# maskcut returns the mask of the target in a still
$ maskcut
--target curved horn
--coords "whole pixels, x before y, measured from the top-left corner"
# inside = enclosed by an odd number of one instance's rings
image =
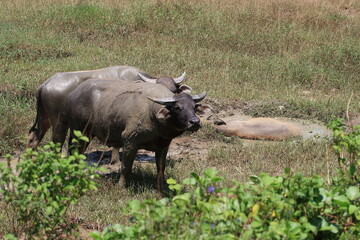
[[[197,103],[204,99],[207,93],[205,92],[203,92],[203,93],[195,95],[190,95],[195,102],[196,103]]]
[[[152,83],[156,83],[156,79],[151,79],[146,77],[140,73],[138,73],[138,76],[145,82]]]
[[[189,94],[192,92],[192,88],[190,86],[183,84],[185,85],[181,85],[177,88],[183,92]]]
[[[148,99],[156,103],[167,106],[172,104],[176,102],[176,99],[174,97],[160,98],[154,98],[148,97]]]
[[[186,76],[186,72],[184,72],[180,77],[176,78],[174,78],[174,80],[176,84],[180,84],[185,78]]]

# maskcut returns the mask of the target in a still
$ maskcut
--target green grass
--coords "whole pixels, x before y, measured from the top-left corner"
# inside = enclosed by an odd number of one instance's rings
[[[0,11],[0,155],[24,148],[27,135],[35,117],[36,102],[35,93],[38,86],[56,72],[94,69],[115,65],[126,65],[135,66],[154,75],[179,75],[184,71],[188,72],[187,83],[194,89],[194,93],[208,92],[207,98],[218,103],[213,105],[217,111],[232,106],[251,116],[288,117],[319,120],[325,123],[337,117],[345,117],[350,94],[354,93],[349,106],[350,117],[360,113],[360,95],[356,93],[360,86],[360,2],[347,0],[295,1],[285,0],[227,1],[152,1],[138,0],[112,1],[44,1],[4,0]],[[214,132],[212,128],[206,126],[193,136],[195,140],[207,143],[210,149],[207,157],[194,160],[190,154],[184,154],[182,161],[175,161],[167,169],[166,177],[172,177],[180,181],[188,176],[191,171],[200,172],[209,167],[215,167],[227,178],[245,181],[249,175],[264,172],[279,175],[286,166],[310,175],[316,173],[326,176],[334,168],[333,155],[326,152],[327,141],[301,141],[269,142],[246,145],[247,141],[230,138]],[[152,184],[142,184],[154,181],[155,171],[153,164],[136,164],[134,185],[127,190],[103,181],[99,192],[87,196],[71,210],[70,215],[95,228],[95,223],[99,223],[100,228],[114,222],[127,222],[120,210],[129,199],[142,199],[157,196]],[[285,106],[284,111],[279,111],[279,106]],[[330,159],[329,167],[325,159]]]

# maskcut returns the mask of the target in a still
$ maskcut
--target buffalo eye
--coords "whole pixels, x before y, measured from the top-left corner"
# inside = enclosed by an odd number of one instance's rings
[[[180,106],[176,105],[174,107],[175,112],[176,111],[181,111],[182,109]]]

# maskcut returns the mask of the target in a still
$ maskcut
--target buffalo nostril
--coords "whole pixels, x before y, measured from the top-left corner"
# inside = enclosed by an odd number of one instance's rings
[[[200,120],[198,119],[190,119],[189,122],[191,125],[199,125],[200,124]]]

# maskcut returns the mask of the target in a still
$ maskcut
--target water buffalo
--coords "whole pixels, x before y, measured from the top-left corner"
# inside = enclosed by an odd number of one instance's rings
[[[68,128],[65,107],[66,100],[69,94],[80,84],[90,78],[110,79],[132,81],[146,81],[161,84],[165,86],[174,92],[187,91],[191,91],[191,88],[186,85],[181,85],[181,83],[185,77],[185,72],[179,78],[161,77],[156,79],[145,72],[134,67],[126,66],[115,66],[111,67],[95,70],[72,72],[63,72],[55,74],[44,82],[37,90],[37,113],[35,121],[29,132],[27,143],[27,147],[35,149],[42,139],[49,128],[52,127],[52,141],[63,144],[65,140]]]
[[[283,140],[296,137],[301,136],[301,131],[298,127],[293,124],[288,122],[282,121],[272,118],[253,118],[248,120],[241,120],[235,119],[226,121],[226,123],[221,125],[217,125],[216,128],[218,131],[222,132],[226,135],[233,135],[248,139],[274,140]]]
[[[181,93],[175,94],[165,87],[159,84],[141,83],[131,83],[123,81],[113,81],[97,79],[92,79],[82,83],[69,95],[67,105],[67,115],[69,116],[70,136],[70,142],[73,137],[73,130],[79,130],[90,138],[96,137],[102,142],[109,146],[123,149],[121,172],[121,183],[127,182],[138,149],[144,149],[155,152],[157,171],[157,191],[163,192],[165,160],[169,146],[173,138],[177,137],[186,131],[196,131],[200,128],[201,124],[200,120],[195,113],[200,101],[205,97],[206,93],[198,95],[190,95],[186,93]],[[84,142],[78,149],[80,153],[86,150],[87,144]]]

